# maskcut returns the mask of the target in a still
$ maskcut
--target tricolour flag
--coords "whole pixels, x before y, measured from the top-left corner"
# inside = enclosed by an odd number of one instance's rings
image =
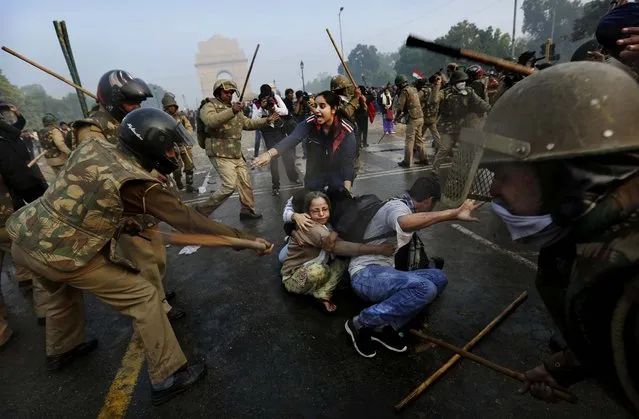
[[[416,70],[414,70],[412,74],[412,78],[413,77],[417,79],[422,79],[425,77]]]

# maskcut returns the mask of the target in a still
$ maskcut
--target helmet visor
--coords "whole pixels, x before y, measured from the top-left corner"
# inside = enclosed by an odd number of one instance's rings
[[[524,160],[530,152],[530,144],[510,138],[494,134],[487,133],[477,129],[462,128],[457,149],[455,151],[442,192],[442,203],[449,207],[458,207],[467,198],[484,201],[491,201],[490,189],[495,174],[490,170],[491,165],[496,164]]]
[[[193,138],[184,127],[182,124],[178,124],[174,131],[176,135],[175,142],[177,145],[193,146],[195,142]]]

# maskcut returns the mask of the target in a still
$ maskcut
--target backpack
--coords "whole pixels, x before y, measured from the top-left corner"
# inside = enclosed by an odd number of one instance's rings
[[[382,206],[388,202],[380,200],[375,194],[367,194],[354,198],[347,196],[330,197],[333,204],[335,218],[331,218],[331,223],[341,239],[356,243],[362,243],[395,236],[396,232],[392,231],[364,240],[364,235],[369,223]],[[430,267],[430,259],[425,251],[424,244],[417,234],[413,233],[411,241],[399,249],[395,255],[395,269],[402,271],[409,271],[419,269],[426,269]]]
[[[201,101],[201,104],[196,113],[196,131],[198,143],[202,149],[206,149],[206,136],[205,125],[200,117],[200,112],[203,106],[211,100],[209,98],[205,98],[205,99]]]

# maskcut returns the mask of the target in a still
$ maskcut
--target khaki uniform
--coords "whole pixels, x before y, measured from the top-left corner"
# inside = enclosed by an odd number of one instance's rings
[[[67,146],[62,132],[54,125],[48,125],[39,131],[40,144],[45,152],[45,158],[47,163],[52,169],[55,175],[57,175],[62,167],[66,162],[72,151]]]
[[[183,169],[186,176],[186,183],[188,188],[192,190],[194,168],[192,150],[191,146],[183,146],[176,150],[180,157],[179,161],[180,167],[173,172],[173,175],[177,185],[181,190],[182,186],[182,171]],[[171,116],[179,123],[182,124],[188,133],[192,136],[193,134],[193,129],[191,123],[183,112],[177,112]]]
[[[146,278],[158,291],[162,300],[164,309],[167,313],[172,308],[165,298],[165,292],[163,282],[167,258],[165,245],[160,236],[149,241],[137,236],[123,234],[116,238],[120,251],[138,267],[142,276]],[[90,139],[98,139],[113,145],[119,145],[118,131],[120,125],[105,109],[101,108],[90,114],[89,118],[73,122],[73,127],[78,146]],[[158,221],[147,215],[136,217],[136,222],[145,229],[157,230]]]
[[[124,211],[119,189],[129,180],[144,180],[159,185],[158,181],[140,167],[132,158],[121,153],[113,146],[97,139],[88,139],[79,146],[56,180],[42,197],[16,212],[7,222],[7,230],[13,242],[12,253],[15,260],[31,269],[38,276],[38,280],[52,293],[46,322],[47,355],[51,356],[65,353],[84,341],[84,313],[82,290],[90,291],[105,302],[134,319],[134,326],[139,332],[147,352],[152,383],[161,382],[183,365],[186,361],[163,309],[159,292],[136,270],[135,261],[128,259],[113,238],[121,234]]]
[[[398,102],[398,111],[407,113],[408,119],[406,129],[405,152],[404,162],[409,168],[412,164],[413,154],[413,147],[417,150],[418,157],[420,162],[428,161],[425,149],[425,145],[422,138],[422,131],[424,123],[423,111],[421,107],[419,95],[415,87],[411,86],[407,86],[402,89],[399,95]]]
[[[453,87],[449,86],[442,90],[439,95],[439,108],[441,116],[439,122],[439,128],[442,133],[442,138],[441,145],[436,154],[433,163],[434,170],[439,171],[441,164],[452,155],[452,152],[458,141],[462,126],[469,126],[470,122],[478,120],[472,114],[482,114],[490,111],[490,105],[479,97],[470,86],[466,86],[461,92]]]
[[[241,141],[242,130],[253,130],[262,128],[267,125],[267,118],[261,118],[253,120],[248,118],[241,112],[234,114],[230,104],[225,104],[217,98],[213,98],[201,108],[199,115],[204,125],[206,134],[205,145],[206,152],[213,166],[218,173],[222,185],[207,201],[197,206],[198,211],[207,216],[228,199],[237,189],[239,193],[242,212],[255,212],[253,191],[246,162],[242,152]]]
[[[439,99],[440,85],[427,85],[419,93],[420,102],[424,118],[424,123],[422,131],[422,139],[424,144],[426,144],[426,139],[428,134],[433,135],[435,151],[439,149],[441,142],[441,137],[437,127],[439,108]]]
[[[2,272],[5,253],[10,253],[11,243],[5,228],[5,224],[7,220],[13,213],[13,200],[0,175],[0,273]],[[16,274],[16,279],[20,282],[24,281],[29,283],[33,282],[33,294],[35,311],[38,318],[45,318],[47,313],[47,305],[48,294],[39,282],[33,281],[34,277],[29,270],[22,265],[14,263]],[[7,313],[6,307],[0,288],[0,343],[11,334],[11,330],[6,319]]]

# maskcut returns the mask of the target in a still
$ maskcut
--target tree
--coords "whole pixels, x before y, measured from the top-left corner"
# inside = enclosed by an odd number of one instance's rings
[[[373,75],[377,73],[380,67],[380,54],[375,46],[369,45],[358,44],[348,55],[347,64],[356,83],[363,84],[365,78],[369,83],[372,79]],[[340,74],[347,75],[346,74],[341,63],[338,67],[338,73]]]
[[[522,27],[523,32],[529,35],[531,41],[529,48],[537,51],[542,43],[553,36],[553,41],[557,46],[556,50],[563,53],[562,46],[569,41],[574,20],[579,16],[581,9],[581,4],[579,0],[524,0],[522,7],[524,14],[523,26]]]
[[[582,13],[580,17],[576,18],[573,24],[571,36],[571,41],[578,41],[593,35],[600,20],[606,14],[610,7],[610,2],[607,0],[593,0],[583,5],[582,9]]]
[[[318,93],[330,89],[330,82],[332,77],[329,73],[323,72],[315,77],[312,81],[306,83],[306,88],[308,92],[313,93]]]
[[[511,36],[491,27],[480,29],[473,23],[465,20],[451,27],[446,35],[435,40],[438,43],[455,47],[460,47],[499,57],[511,57]],[[402,46],[399,51],[395,67],[397,74],[411,75],[415,69],[427,77],[446,67],[447,63],[454,61],[451,58],[424,50]],[[523,39],[519,39],[516,45],[516,53],[521,52]],[[464,60],[454,60],[459,64],[469,65],[473,62]]]

